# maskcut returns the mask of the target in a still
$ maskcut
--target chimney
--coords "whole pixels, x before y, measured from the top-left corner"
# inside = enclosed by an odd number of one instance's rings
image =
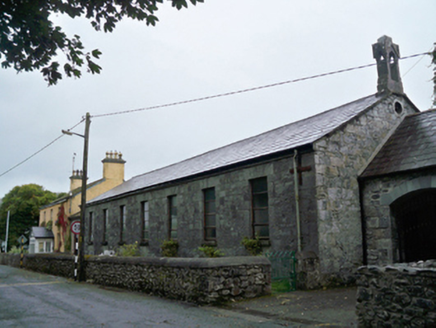
[[[103,166],[103,178],[108,179],[118,180],[120,183],[124,181],[124,166],[125,162],[122,158],[121,152],[118,153],[117,151],[113,152],[106,152],[106,157],[102,160]]]
[[[373,56],[376,60],[377,64],[378,80],[377,91],[378,89],[378,94],[391,93],[391,92],[403,94],[403,87],[399,70],[398,60],[400,59],[399,46],[393,43],[391,38],[387,36],[383,36],[378,39],[378,42],[372,45],[373,49]]]
[[[73,170],[72,175],[70,178],[70,191],[71,191],[80,187],[81,187],[82,183],[83,170]]]

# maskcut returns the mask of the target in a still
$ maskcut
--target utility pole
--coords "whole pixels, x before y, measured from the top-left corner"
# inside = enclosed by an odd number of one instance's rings
[[[10,211],[8,211],[7,216],[7,222],[6,231],[5,246],[5,253],[7,253],[8,236],[9,224],[10,215]]]
[[[86,113],[85,120],[85,131],[84,135],[79,134],[69,131],[62,130],[62,133],[69,135],[76,135],[84,138],[83,165],[82,173],[81,200],[80,232],[79,234],[78,249],[78,275],[77,279],[79,282],[85,280],[84,261],[84,246],[85,228],[86,230],[85,223],[86,199],[87,179],[88,153],[89,140],[90,118],[90,113]]]
[[[83,166],[82,186],[81,197],[81,212],[80,225],[79,244],[78,267],[78,281],[85,281],[84,260],[84,249],[85,225],[86,198],[87,177],[88,155],[89,138],[90,120],[90,114],[86,112],[86,115],[84,141]]]

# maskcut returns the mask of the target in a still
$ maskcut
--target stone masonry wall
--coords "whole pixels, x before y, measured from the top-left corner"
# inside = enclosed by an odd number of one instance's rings
[[[294,185],[294,178],[290,171],[293,166],[293,156],[287,155],[280,158],[219,173],[202,178],[193,179],[169,186],[154,188],[105,203],[90,204],[87,208],[87,212],[93,212],[94,222],[92,244],[87,245],[86,253],[98,255],[107,250],[117,250],[120,246],[120,206],[125,205],[127,212],[126,229],[123,233],[123,242],[127,244],[139,243],[141,255],[160,257],[162,242],[168,238],[168,196],[177,195],[177,208],[179,257],[199,257],[198,247],[206,244],[203,235],[204,206],[202,189],[214,187],[216,198],[216,245],[227,256],[239,256],[248,254],[241,244],[243,237],[252,237],[251,214],[251,201],[250,180],[266,176],[268,185],[269,242],[265,243],[264,251],[273,250],[288,251],[297,249]],[[300,211],[302,215],[302,223],[303,245],[306,250],[317,251],[316,214],[314,196],[314,170],[303,173],[304,184],[300,188]],[[141,204],[144,200],[149,202],[149,239],[144,243],[141,239]],[[105,241],[103,235],[103,209],[109,212],[109,224]],[[302,165],[313,165],[313,153],[302,154]],[[85,239],[89,241],[88,234]]]
[[[431,261],[421,262],[410,264],[398,264],[394,266],[379,267],[377,266],[367,266],[359,268],[358,273],[359,274],[356,312],[358,316],[359,327],[436,327],[436,262],[432,259]]]
[[[390,207],[390,203],[399,196],[396,192],[404,193],[421,189],[436,188],[436,169],[421,171],[413,173],[389,175],[391,176],[368,179],[362,182],[362,199],[366,233],[367,255],[368,264],[377,265],[384,263],[394,263],[400,260],[397,229],[395,220],[391,214]]]
[[[19,267],[20,265],[20,254],[14,254],[0,253],[0,265],[5,265],[15,267]]]
[[[348,282],[353,279],[354,272],[362,262],[362,232],[358,177],[359,172],[366,166],[371,157],[389,133],[407,114],[415,112],[404,98],[392,94],[338,130],[316,142],[314,146],[316,170],[316,195],[317,201],[320,269],[325,276],[320,283],[325,285],[330,281]],[[402,114],[398,115],[394,109],[395,101],[401,102],[404,109]]]
[[[68,278],[74,278],[74,256],[70,255],[56,254],[25,254],[23,264],[26,269],[38,272],[60,276]]]
[[[237,299],[248,298],[269,294],[271,289],[270,262],[264,257],[242,257],[207,259],[203,258],[125,258],[121,259],[116,257],[93,257],[88,260],[86,272],[88,281],[101,285],[111,286],[149,293],[175,299],[202,304],[218,303]]]
[[[85,261],[85,274],[87,282],[107,286],[112,286],[161,296],[201,304],[211,304],[225,302],[238,299],[257,297],[271,293],[271,263],[264,257],[254,256],[225,258],[155,258],[131,257],[87,257]],[[25,254],[23,264],[25,269],[43,273],[73,278],[74,262],[74,257],[70,255],[50,254]],[[0,264],[4,265],[19,266],[19,255],[0,254]]]

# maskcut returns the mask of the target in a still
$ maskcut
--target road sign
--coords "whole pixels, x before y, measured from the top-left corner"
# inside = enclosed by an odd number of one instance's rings
[[[23,235],[21,235],[17,240],[20,245],[25,244],[27,242],[27,238]]]
[[[80,233],[80,221],[73,221],[71,225],[71,232],[77,235]]]

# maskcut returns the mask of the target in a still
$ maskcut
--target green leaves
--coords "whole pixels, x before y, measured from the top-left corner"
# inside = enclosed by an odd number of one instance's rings
[[[140,21],[145,21],[146,25],[154,26],[159,21],[155,13],[158,9],[158,4],[162,4],[163,0],[40,0],[36,1],[0,1],[0,56],[2,68],[14,68],[17,72],[39,70],[49,85],[55,85],[64,76],[59,70],[62,65],[65,76],[77,78],[81,77],[81,68],[86,65],[88,73],[99,74],[102,69],[93,59],[99,59],[102,53],[96,49],[87,53],[78,35],[69,39],[59,26],[54,26],[50,19],[54,13],[65,14],[73,18],[85,16],[95,30],[100,31],[103,26],[103,32],[111,32],[116,28],[116,24],[125,18],[129,18]],[[188,7],[188,1],[184,0],[171,0],[172,6],[179,9]],[[59,63],[58,49],[67,57],[62,64]],[[188,0],[193,6],[205,0]]]
[[[172,6],[177,8],[179,11],[183,7],[187,8],[188,6],[187,1],[185,0],[173,0],[172,2]],[[194,5],[196,5],[197,1],[198,3],[202,3],[205,1],[203,0],[190,0],[190,2]]]
[[[5,240],[7,211],[10,211],[9,242],[9,247],[17,243],[16,239],[30,229],[30,227],[38,225],[39,213],[40,207],[50,203],[57,198],[56,194],[46,190],[42,186],[34,184],[26,184],[28,185],[17,186],[12,189],[9,193],[4,196],[0,209],[0,239]]]

